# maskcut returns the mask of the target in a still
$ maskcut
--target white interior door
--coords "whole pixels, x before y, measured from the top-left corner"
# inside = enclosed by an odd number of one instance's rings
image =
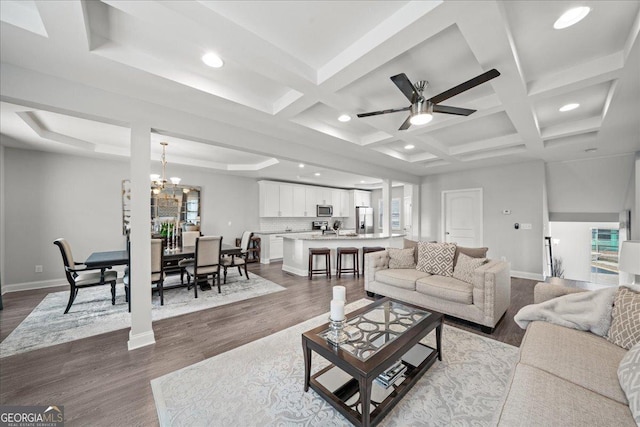
[[[483,244],[483,215],[482,188],[476,189],[468,189],[442,192],[443,220],[443,236],[442,241],[452,243],[456,243],[460,246],[471,247],[481,247]]]

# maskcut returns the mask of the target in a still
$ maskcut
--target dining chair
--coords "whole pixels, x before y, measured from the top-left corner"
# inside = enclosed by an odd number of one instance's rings
[[[194,247],[197,238],[201,236],[200,231],[182,231],[182,247]],[[184,275],[186,272],[186,266],[193,264],[194,260],[193,258],[186,258],[178,261],[178,267],[180,267],[180,276],[181,284],[184,284]]]
[[[113,271],[106,271],[108,268],[91,269],[81,263],[76,263],[73,259],[72,252],[69,243],[63,238],[58,238],[53,243],[60,248],[63,261],[66,277],[70,287],[69,301],[63,314],[67,314],[75,299],[80,288],[83,288],[111,284],[112,305],[115,305],[115,289],[117,276],[117,272]]]
[[[164,289],[163,287],[166,276],[164,269],[164,250],[165,248],[164,239],[151,239],[151,285],[156,285],[156,289],[160,297],[161,305],[164,305]],[[125,286],[125,293],[127,301],[129,305],[129,311],[131,311],[130,284],[130,264],[125,273],[125,277],[122,279]],[[130,245],[128,244],[129,259],[130,261]]]
[[[193,276],[193,282],[195,298],[197,298],[197,287],[198,281],[202,279],[206,282],[211,275],[213,284],[213,278],[217,278],[217,282],[218,292],[221,293],[220,282],[220,262],[222,242],[222,236],[204,236],[196,238],[194,263],[186,266],[186,271],[188,275],[188,289],[190,289],[190,281]]]
[[[227,271],[228,267],[237,267],[239,273],[242,277],[242,272],[241,267],[244,266],[244,271],[248,280],[249,278],[247,268],[249,251],[249,247],[251,239],[253,233],[249,231],[245,231],[242,236],[240,245],[241,253],[240,255],[233,254],[231,255],[227,255],[222,258],[222,265],[224,272],[224,282],[226,285]]]

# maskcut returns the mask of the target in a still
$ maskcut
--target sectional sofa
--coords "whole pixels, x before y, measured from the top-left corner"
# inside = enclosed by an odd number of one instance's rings
[[[529,324],[520,349],[519,359],[509,384],[506,399],[499,415],[497,425],[506,427],[517,426],[636,426],[626,396],[621,387],[617,372],[621,361],[628,351],[595,334],[540,321],[536,321]],[[576,289],[548,283],[540,283],[535,286],[534,301],[539,303],[561,295],[581,291]]]

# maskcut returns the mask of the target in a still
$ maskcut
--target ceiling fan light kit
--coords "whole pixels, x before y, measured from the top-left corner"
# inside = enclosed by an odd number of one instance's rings
[[[404,73],[393,76],[390,79],[407,98],[412,103],[409,107],[390,109],[366,113],[358,113],[357,117],[362,118],[377,115],[386,114],[410,110],[410,114],[400,127],[399,130],[406,130],[412,125],[428,124],[433,118],[433,112],[448,114],[467,116],[475,112],[477,110],[441,105],[439,103],[499,76],[500,74],[496,69],[492,69],[450,89],[428,99],[424,99],[423,92],[428,85],[428,81],[420,80],[414,86]]]
[[[421,125],[429,123],[433,118],[433,105],[432,103],[421,98],[411,106],[411,110],[410,123],[413,125]]]

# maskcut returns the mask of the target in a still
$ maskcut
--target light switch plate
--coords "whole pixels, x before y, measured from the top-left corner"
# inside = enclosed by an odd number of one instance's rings
[[[520,225],[522,229],[527,230],[531,230],[532,228],[532,224],[528,223],[521,223]]]

